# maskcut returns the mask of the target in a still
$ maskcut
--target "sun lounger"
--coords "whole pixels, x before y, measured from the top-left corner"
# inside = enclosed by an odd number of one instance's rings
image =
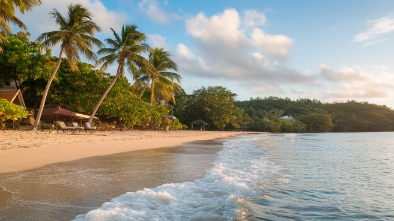
[[[52,130],[54,129],[54,125],[52,124],[48,124],[41,122],[40,124],[40,128],[42,131],[47,130],[51,131]]]
[[[70,127],[66,126],[64,122],[60,121],[58,123],[59,128],[63,131],[74,131],[77,129],[74,127]]]
[[[97,129],[96,128],[95,126],[91,126],[90,123],[86,122],[85,125],[85,130],[93,131]]]
[[[74,128],[77,130],[84,130],[84,127],[81,127],[77,124],[79,123],[74,122],[72,123]]]

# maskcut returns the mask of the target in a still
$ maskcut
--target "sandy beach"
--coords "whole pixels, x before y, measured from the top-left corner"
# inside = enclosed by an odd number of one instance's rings
[[[105,202],[125,193],[158,186],[167,183],[174,183],[190,181],[203,177],[205,173],[212,165],[216,158],[217,151],[221,150],[223,141],[232,136],[244,134],[245,132],[180,131],[108,131],[91,133],[65,133],[57,131],[48,132],[34,131],[0,131],[0,220],[71,220],[79,214],[83,214],[99,207]]]
[[[246,132],[195,131],[170,131],[166,132],[160,131],[109,131],[90,133],[67,133],[59,131],[0,131],[0,173],[7,173],[28,170],[38,168],[50,164],[75,160],[97,156],[102,156],[139,150],[176,146],[185,143],[193,141],[202,141],[239,135]]]

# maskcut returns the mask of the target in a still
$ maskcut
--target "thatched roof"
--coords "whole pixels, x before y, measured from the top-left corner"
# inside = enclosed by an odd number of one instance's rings
[[[208,125],[208,123],[200,119],[196,120],[190,123],[192,124],[195,125],[193,124],[202,125]]]
[[[88,119],[90,116],[78,113],[68,110],[64,109],[60,107],[55,107],[57,108],[47,108],[43,110],[42,114],[42,118],[51,118],[64,117],[69,117],[79,119]]]

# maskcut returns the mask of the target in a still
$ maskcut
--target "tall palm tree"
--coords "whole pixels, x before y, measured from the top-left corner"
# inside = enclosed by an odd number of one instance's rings
[[[91,123],[97,111],[104,99],[119,77],[124,76],[124,71],[126,66],[133,74],[137,73],[138,68],[141,67],[146,59],[140,54],[148,52],[149,46],[145,43],[146,35],[138,31],[136,25],[123,25],[120,35],[111,28],[114,36],[114,39],[109,38],[105,39],[106,43],[110,46],[107,48],[101,48],[98,52],[99,55],[103,55],[105,56],[99,59],[98,64],[102,64],[101,71],[104,71],[107,67],[116,62],[118,65],[116,74],[112,81],[108,87],[104,92],[100,99],[94,108],[92,112],[88,122]]]
[[[77,69],[77,63],[80,58],[79,53],[83,54],[88,59],[96,60],[96,55],[91,49],[95,46],[102,46],[101,42],[93,36],[96,31],[100,31],[100,27],[98,26],[92,21],[90,12],[79,4],[70,4],[68,7],[68,17],[65,17],[55,9],[50,13],[60,27],[59,30],[44,33],[37,38],[37,41],[42,43],[41,47],[51,47],[60,43],[61,45],[58,60],[54,69],[47,83],[41,102],[34,126],[34,129],[37,129],[41,116],[42,112],[50,86],[61,64],[63,53],[64,53],[73,71]]]
[[[143,82],[145,85],[140,95],[141,98],[145,90],[150,84],[151,94],[151,104],[155,103],[155,95],[157,95],[162,99],[167,102],[171,99],[175,102],[174,99],[174,92],[179,92],[182,90],[179,84],[181,79],[180,75],[174,72],[169,71],[173,70],[177,71],[177,66],[175,62],[170,58],[170,54],[162,48],[150,48],[149,61],[141,70],[140,75],[136,82]]]
[[[19,11],[23,14],[24,12],[32,10],[33,6],[39,5],[41,4],[41,0],[0,0],[0,43],[3,42],[7,42],[7,40],[3,34],[6,33],[10,33],[12,30],[8,23],[11,23],[16,25],[20,28],[27,29],[26,25],[18,18],[15,15],[15,9],[19,7]]]

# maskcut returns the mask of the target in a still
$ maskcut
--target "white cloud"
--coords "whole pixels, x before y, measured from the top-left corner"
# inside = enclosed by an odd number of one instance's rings
[[[156,34],[154,35],[147,35],[148,40],[150,47],[155,48],[164,48],[165,50],[169,51],[170,47],[166,42],[166,38],[160,35]]]
[[[262,51],[270,55],[283,58],[288,57],[293,41],[292,39],[286,36],[282,35],[271,35],[264,33],[261,29],[255,28],[252,33],[252,38],[254,42],[254,46],[255,45]]]
[[[261,53],[257,52],[253,53],[252,54],[252,59],[258,64],[256,65],[260,64],[261,67],[265,69],[269,67],[269,62]]]
[[[354,42],[360,42],[371,41],[384,34],[389,33],[394,31],[394,15],[392,14],[375,20],[367,21],[370,27],[365,31],[359,34],[354,37]]]
[[[178,45],[175,61],[179,64],[180,73],[207,79],[211,82],[220,81],[222,85],[225,82],[231,82],[236,85],[253,94],[259,92],[267,94],[272,92],[279,93],[295,84],[310,84],[314,81],[313,77],[309,75],[290,68],[286,68],[282,62],[282,58],[289,56],[290,50],[293,43],[292,39],[284,35],[272,35],[264,33],[261,29],[256,29],[248,31],[251,26],[263,25],[267,22],[265,16],[261,13],[251,10],[246,12],[242,18],[236,9],[229,8],[222,12],[209,17],[203,13],[200,13],[185,22],[187,32],[191,38],[191,45],[187,46],[183,44]]]
[[[267,19],[264,13],[254,10],[245,10],[243,14],[243,24],[247,27],[251,27],[262,26],[266,25],[267,21]]]
[[[369,66],[361,67],[357,66],[353,67],[343,67],[336,71],[327,65],[321,63],[320,68],[322,78],[328,80],[325,84],[332,84],[331,88],[326,90],[326,98],[337,100],[359,100],[364,101],[370,99],[390,99],[390,94],[394,94],[394,72],[390,72],[386,67],[376,66]]]
[[[175,14],[169,13],[164,10],[160,7],[160,3],[155,0],[141,0],[138,5],[141,11],[145,13],[148,17],[157,23],[161,25],[167,25],[171,24],[172,20],[177,19],[179,19],[179,16]],[[164,5],[168,5],[168,4],[167,0],[166,2],[165,0]]]
[[[186,21],[187,32],[197,39],[204,41],[208,41],[217,40],[224,41],[230,44],[236,44],[244,38],[243,34],[239,28],[241,24],[241,20],[238,13],[235,9],[226,9],[222,14],[215,15],[210,18],[206,17],[204,13],[199,13],[197,16]]]
[[[178,44],[177,47],[177,52],[181,57],[186,59],[189,60],[193,60],[194,58],[194,56],[187,47],[183,44]]]

